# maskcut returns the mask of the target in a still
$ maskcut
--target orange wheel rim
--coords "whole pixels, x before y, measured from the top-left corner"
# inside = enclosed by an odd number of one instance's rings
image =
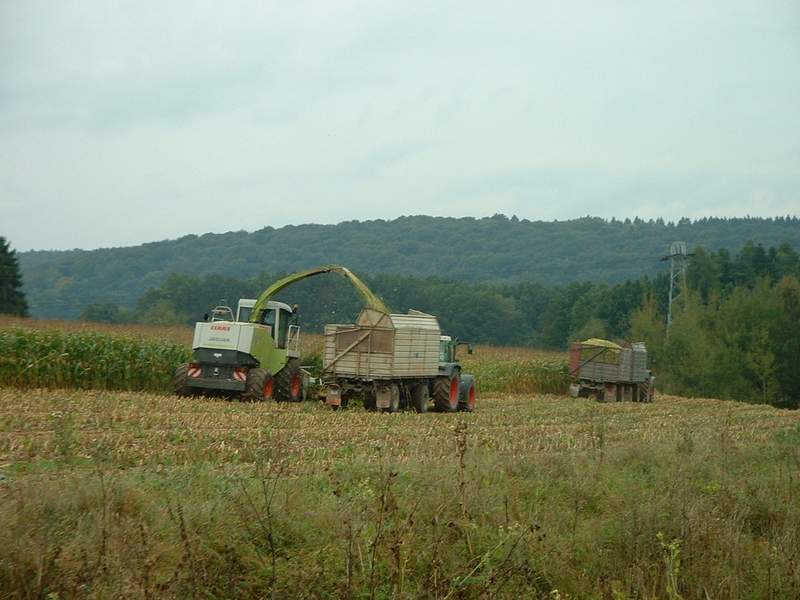
[[[455,377],[451,379],[450,392],[450,404],[452,407],[456,407],[458,403],[459,389],[459,379]]]
[[[297,398],[301,395],[302,384],[300,376],[297,374],[295,374],[292,379],[291,384],[291,393],[293,398]]]
[[[265,382],[263,390],[263,395],[264,399],[271,399],[273,392],[273,383],[271,378]]]

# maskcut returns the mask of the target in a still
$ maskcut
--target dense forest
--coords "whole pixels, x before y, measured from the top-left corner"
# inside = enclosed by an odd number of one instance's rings
[[[585,284],[566,285],[575,282],[617,284],[647,276],[656,279],[665,266],[658,261],[670,242],[680,239],[715,251],[725,249],[735,253],[746,241],[777,246],[783,243],[800,249],[800,219],[792,217],[770,219],[754,218],[683,220],[673,223],[660,220],[605,220],[591,217],[561,222],[535,222],[497,215],[488,219],[412,216],[389,221],[346,222],[335,225],[305,225],[218,234],[195,235],[133,247],[92,250],[20,252],[19,258],[31,314],[38,317],[76,318],[88,304],[114,304],[131,310],[146,291],[166,284],[173,273],[191,274],[194,278],[217,280],[219,274],[260,285],[266,280],[258,275],[288,272],[327,263],[342,263],[360,274],[376,276],[387,290],[405,290],[424,280],[412,293],[398,292],[397,304],[427,302],[435,308],[442,306],[442,298],[469,282],[481,299],[495,298],[508,311],[530,321],[534,312],[526,303],[539,308],[550,293],[585,297]],[[176,307],[182,313],[193,311],[192,297],[186,297],[187,304]],[[475,325],[468,334],[487,336],[485,328]],[[513,310],[498,298],[513,298]],[[470,311],[472,304],[464,299],[464,311]],[[527,339],[529,328],[515,337]],[[616,327],[613,317],[608,326]]]
[[[713,397],[771,404],[789,408],[800,408],[800,264],[797,253],[786,246],[766,250],[761,246],[748,243],[735,258],[723,250],[713,253],[698,247],[687,274],[686,285],[680,296],[673,323],[667,332],[664,326],[663,306],[655,295],[646,297],[642,306],[631,315],[631,338],[646,340],[650,352],[654,370],[660,378],[662,387],[679,395]]]

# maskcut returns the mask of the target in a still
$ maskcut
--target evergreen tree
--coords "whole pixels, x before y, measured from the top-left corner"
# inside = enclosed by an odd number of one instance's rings
[[[21,289],[22,285],[18,261],[16,255],[4,237],[0,237],[0,313],[24,316],[28,316],[28,305],[24,294]]]

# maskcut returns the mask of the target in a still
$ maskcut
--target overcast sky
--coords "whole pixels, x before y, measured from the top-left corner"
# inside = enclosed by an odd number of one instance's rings
[[[513,2],[339,2],[61,1],[3,0],[0,4],[0,231],[18,250],[129,245],[187,234],[418,214],[482,217],[500,212],[534,220],[568,219],[585,215],[656,218],[800,214],[800,3],[796,0]]]

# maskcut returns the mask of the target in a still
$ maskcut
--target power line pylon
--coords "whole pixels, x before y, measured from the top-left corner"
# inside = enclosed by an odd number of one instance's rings
[[[686,274],[690,259],[693,253],[688,253],[686,242],[681,241],[677,241],[670,244],[669,249],[669,253],[660,260],[670,262],[670,281],[668,305],[667,326],[667,335],[673,319],[673,306],[679,296],[686,285]]]

